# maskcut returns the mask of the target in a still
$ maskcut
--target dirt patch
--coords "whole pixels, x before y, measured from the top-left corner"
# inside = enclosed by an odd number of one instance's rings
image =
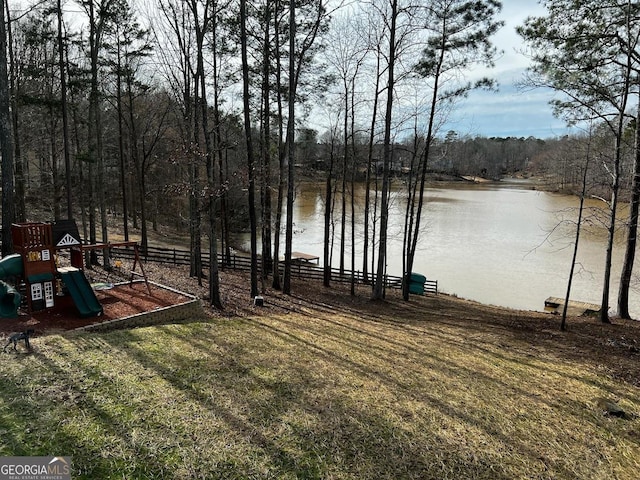
[[[0,319],[0,335],[5,336],[10,333],[34,329],[37,336],[46,332],[70,330],[88,325],[109,321],[182,303],[190,298],[175,292],[150,283],[150,294],[144,282],[135,282],[131,284],[119,284],[110,289],[97,291],[96,295],[104,310],[103,315],[87,318],[82,318],[71,299],[67,297],[58,300],[58,308],[34,313],[33,315],[22,313],[15,319]]]

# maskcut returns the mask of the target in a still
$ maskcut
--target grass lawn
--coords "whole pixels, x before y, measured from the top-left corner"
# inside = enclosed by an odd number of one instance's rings
[[[74,479],[195,479],[199,478],[276,479],[636,479],[640,474],[640,390],[580,349],[575,339],[550,330],[531,335],[492,322],[486,311],[481,318],[469,307],[458,305],[458,312],[433,304],[450,300],[421,298],[406,304],[394,300],[335,308],[322,304],[295,302],[289,313],[271,312],[242,317],[193,319],[187,323],[104,333],[49,335],[33,339],[34,353],[7,353],[0,356],[0,455],[72,455]],[[601,397],[613,400],[629,414],[627,419],[604,415],[594,400]],[[516,323],[530,320],[503,313]]]

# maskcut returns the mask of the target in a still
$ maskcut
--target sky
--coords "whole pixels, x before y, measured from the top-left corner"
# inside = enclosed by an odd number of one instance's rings
[[[523,82],[526,70],[531,63],[524,53],[525,46],[521,38],[516,32],[516,27],[523,24],[528,16],[544,16],[547,10],[536,0],[502,0],[502,9],[498,18],[505,23],[492,39],[497,49],[502,52],[496,60],[494,68],[490,69],[483,67],[469,73],[467,79],[486,77],[496,80],[498,87],[497,91],[472,91],[467,98],[457,102],[444,124],[439,126],[438,135],[443,135],[452,129],[460,136],[507,137],[518,137],[555,138],[571,132],[564,120],[555,118],[549,103],[554,97],[554,92],[550,89],[518,87]],[[327,112],[316,111],[311,117],[310,125],[322,132],[327,128]]]
[[[570,132],[563,120],[554,117],[549,102],[553,97],[553,91],[546,89],[524,89],[516,86],[522,80],[529,61],[522,52],[524,45],[514,29],[529,16],[540,16],[545,14],[545,9],[535,0],[502,0],[503,7],[500,17],[506,23],[494,38],[494,45],[504,52],[496,62],[496,67],[486,73],[499,83],[498,92],[475,91],[452,112],[450,120],[444,127],[445,131],[454,130],[461,135],[496,137],[528,137],[547,138],[560,136]]]

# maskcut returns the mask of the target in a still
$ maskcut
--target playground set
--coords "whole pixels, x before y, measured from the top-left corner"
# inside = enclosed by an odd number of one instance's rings
[[[0,318],[16,318],[21,305],[30,314],[46,310],[52,310],[61,312],[70,311],[74,306],[80,316],[84,318],[99,316],[104,310],[84,272],[84,251],[94,249],[103,249],[113,247],[133,247],[135,253],[133,271],[138,263],[149,289],[149,285],[138,255],[137,242],[126,242],[86,245],[81,242],[76,223],[72,220],[63,220],[52,223],[21,223],[12,225],[12,240],[15,253],[0,259]],[[61,266],[61,250],[69,250],[70,265]],[[18,292],[23,289],[23,296]]]

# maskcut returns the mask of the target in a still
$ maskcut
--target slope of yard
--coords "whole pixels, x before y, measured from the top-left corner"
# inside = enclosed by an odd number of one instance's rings
[[[193,479],[198,478],[471,479],[553,478],[634,479],[640,470],[639,326],[632,321],[604,327],[592,319],[570,319],[568,334],[558,331],[559,319],[548,315],[492,308],[444,296],[417,298],[406,304],[391,294],[385,302],[371,302],[364,286],[354,298],[338,287],[326,291],[319,285],[295,285],[293,298],[267,291],[265,307],[251,307],[244,276],[222,273],[227,313],[205,315],[180,324],[106,333],[54,334],[33,339],[34,352],[4,353],[0,358],[0,455],[71,455],[75,478],[124,478]],[[615,402],[626,411],[626,419],[605,415],[596,402],[601,397]]]

